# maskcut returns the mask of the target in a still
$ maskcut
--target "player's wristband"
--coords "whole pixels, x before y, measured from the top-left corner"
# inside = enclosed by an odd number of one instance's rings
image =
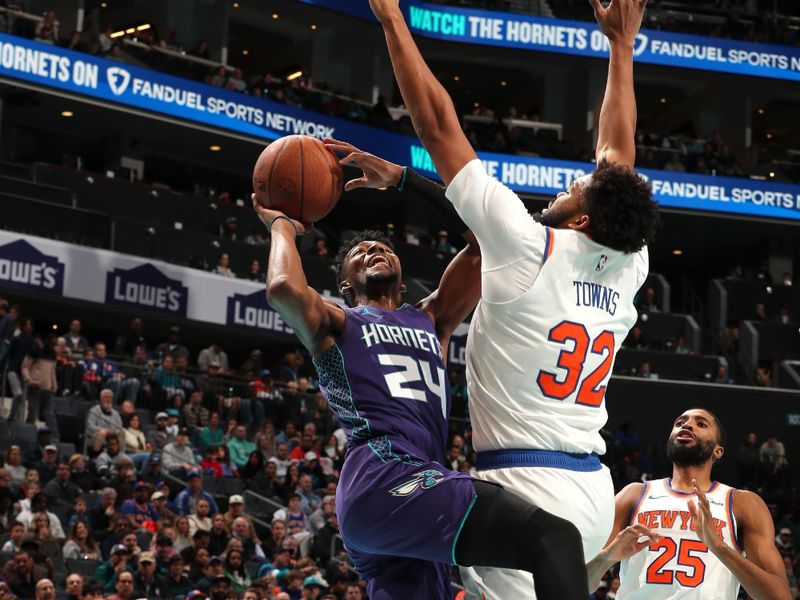
[[[404,174],[401,178],[405,190],[416,194],[430,204],[433,209],[445,220],[448,228],[455,230],[462,234],[470,229],[460,217],[452,204],[446,197],[444,187],[404,166]],[[403,191],[399,185],[398,190]]]
[[[406,182],[408,169],[405,165],[402,168],[402,172],[397,188],[398,191],[404,191],[404,187]]]
[[[284,215],[277,215],[277,216],[273,218],[270,224],[270,231],[271,231],[274,224],[278,219],[283,219],[287,220],[293,228],[296,236],[297,234],[298,236],[298,231],[296,227],[292,221],[288,216]]]

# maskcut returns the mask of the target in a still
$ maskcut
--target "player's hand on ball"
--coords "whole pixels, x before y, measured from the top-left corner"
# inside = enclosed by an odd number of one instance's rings
[[[616,562],[626,559],[636,554],[650,545],[657,542],[661,539],[659,535],[641,524],[636,524],[626,528],[619,533],[615,538],[603,551],[609,560]]]
[[[339,160],[341,166],[351,165],[362,170],[362,177],[345,182],[344,190],[348,191],[359,188],[374,188],[393,187],[398,185],[402,172],[402,167],[361,150],[351,144],[326,137],[324,141],[327,149],[336,154],[344,154],[345,156]]]
[[[590,0],[594,10],[595,17],[603,33],[612,41],[618,41],[633,44],[641,25],[647,0],[612,0],[605,9],[602,5],[601,0]]]
[[[397,13],[399,10],[399,0],[369,0],[370,7],[377,18],[380,21],[385,18]]]
[[[302,235],[308,232],[313,228],[313,224],[303,224],[296,220],[288,217],[283,213],[279,211],[265,208],[257,202],[255,194],[251,194],[251,199],[253,207],[262,223],[271,231],[274,220],[278,217],[285,217],[279,220],[288,220],[294,227],[298,235]]]

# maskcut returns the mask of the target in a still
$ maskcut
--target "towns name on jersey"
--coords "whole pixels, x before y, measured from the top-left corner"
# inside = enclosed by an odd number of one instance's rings
[[[395,344],[434,353],[441,358],[442,350],[439,341],[434,333],[421,329],[375,323],[361,325],[362,334],[361,338],[364,342],[367,348],[379,343]]]
[[[613,316],[617,309],[617,302],[620,296],[618,292],[611,288],[596,283],[583,281],[572,281],[576,292],[576,306],[580,306],[597,308],[605,311],[609,314]]]
[[[696,526],[694,518],[689,511],[665,510],[654,510],[641,512],[637,516],[637,522],[642,525],[650,529],[675,529],[685,531],[696,531]],[[727,522],[717,518],[713,518],[714,528],[719,538],[724,540],[723,530],[727,527]]]

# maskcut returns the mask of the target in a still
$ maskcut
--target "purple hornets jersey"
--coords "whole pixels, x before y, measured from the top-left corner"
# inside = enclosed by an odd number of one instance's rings
[[[367,443],[381,458],[399,460],[408,458],[407,454],[419,459],[444,461],[450,400],[449,382],[442,357],[442,350],[429,315],[405,303],[397,311],[365,306],[346,309],[344,329],[334,345],[314,361],[319,374],[321,390],[347,433],[350,447]]]

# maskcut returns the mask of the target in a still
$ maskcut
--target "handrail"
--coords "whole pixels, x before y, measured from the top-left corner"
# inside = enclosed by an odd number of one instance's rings
[[[195,56],[183,51],[178,51],[172,50],[156,45],[149,45],[135,39],[123,38],[122,42],[127,46],[132,46],[141,49],[154,50],[172,57],[214,68],[224,67],[226,71],[230,72],[234,71],[234,67],[225,64]]]
[[[15,10],[4,7],[0,7],[0,12],[4,12],[10,15],[23,18],[24,19],[37,22],[43,22],[45,17],[33,14],[22,11]],[[54,24],[58,25],[60,24],[57,19]]]

